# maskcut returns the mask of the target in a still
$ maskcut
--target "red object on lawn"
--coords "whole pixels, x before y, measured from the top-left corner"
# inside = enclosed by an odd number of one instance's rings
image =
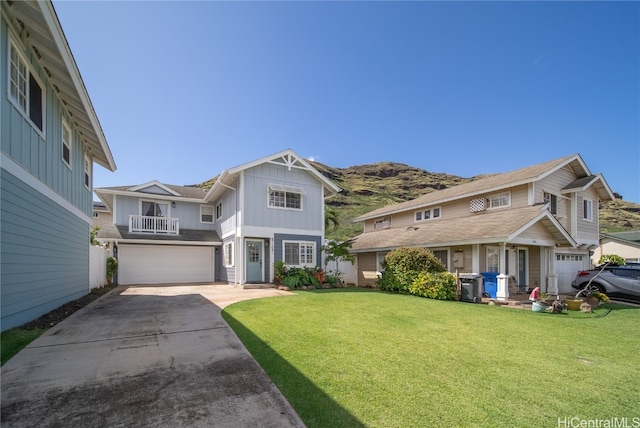
[[[531,293],[529,299],[529,300],[533,301],[538,300],[540,292],[540,287],[535,287]]]

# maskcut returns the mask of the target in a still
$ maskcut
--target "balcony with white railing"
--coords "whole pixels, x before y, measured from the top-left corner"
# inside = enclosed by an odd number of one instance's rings
[[[160,234],[179,235],[179,218],[133,215],[129,215],[129,233],[147,233]]]

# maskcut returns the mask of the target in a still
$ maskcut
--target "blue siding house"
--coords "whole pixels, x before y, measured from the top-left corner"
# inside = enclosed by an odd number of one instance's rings
[[[153,181],[140,185],[102,188],[96,189],[96,193],[113,216],[113,225],[102,227],[97,237],[100,241],[109,243],[119,261],[118,284],[206,282],[220,281],[234,284],[267,283],[273,279],[273,263],[281,259],[288,266],[322,266],[321,247],[324,237],[324,202],[326,198],[336,194],[340,189],[294,152],[289,149],[224,171],[218,176],[210,189],[206,191],[198,187],[176,186]]]
[[[89,292],[89,234],[92,221],[92,178],[94,162],[113,172],[116,166],[85,87],[51,2],[3,2],[1,3],[0,50],[0,249],[1,331],[21,325]]]

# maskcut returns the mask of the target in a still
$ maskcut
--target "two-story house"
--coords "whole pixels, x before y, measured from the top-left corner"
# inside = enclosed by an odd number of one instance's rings
[[[89,246],[92,217],[93,163],[112,171],[117,168],[86,89],[51,2],[2,1],[0,5],[0,249],[1,330],[25,323],[89,292]]]
[[[273,279],[273,263],[282,259],[288,266],[322,266],[321,249],[324,238],[324,200],[341,190],[290,149],[284,151],[223,171],[207,191],[197,187],[173,186],[155,181],[140,185],[103,188],[96,189],[97,195],[113,215],[113,225],[103,225],[97,236],[100,241],[110,243],[119,262],[118,284],[208,282],[217,281],[238,284],[265,283]]]
[[[354,220],[364,222],[364,232],[354,239],[352,251],[357,257],[359,285],[374,285],[386,252],[402,246],[417,246],[429,248],[451,272],[472,273],[494,272],[497,279],[496,299],[509,298],[509,279],[513,277],[520,286],[531,288],[538,286],[553,293],[571,292],[570,283],[577,271],[589,266],[590,254],[599,244],[599,201],[612,200],[614,196],[602,175],[590,172],[579,154],[569,156],[532,166],[492,176],[427,194],[413,200],[377,209]]]

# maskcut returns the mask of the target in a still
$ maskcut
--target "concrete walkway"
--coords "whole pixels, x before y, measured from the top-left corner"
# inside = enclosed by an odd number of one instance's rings
[[[302,421],[221,317],[221,309],[236,301],[271,296],[282,296],[290,293],[273,289],[243,289],[225,285],[121,286],[71,316],[33,342],[1,368],[1,427],[277,427],[304,427]]]

